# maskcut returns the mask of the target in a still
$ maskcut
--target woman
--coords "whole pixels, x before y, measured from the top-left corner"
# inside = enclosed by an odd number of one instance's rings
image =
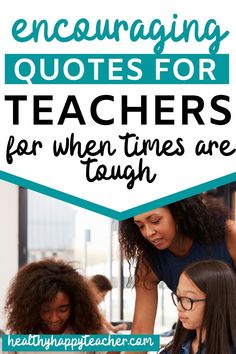
[[[132,329],[132,334],[153,333],[158,298],[157,289],[157,285],[162,279],[172,291],[176,290],[180,274],[187,265],[195,261],[210,259],[217,259],[222,260],[234,267],[236,266],[236,225],[229,217],[228,212],[213,200],[205,195],[198,195],[169,205],[165,207],[159,208],[120,222],[119,232],[120,236],[120,241],[126,257],[130,263],[136,261],[135,277],[136,297],[135,310]]]
[[[20,269],[14,279],[9,289],[5,308],[7,313],[7,327],[12,334],[95,334],[100,332],[102,327],[100,315],[89,288],[83,277],[70,265],[61,260],[46,259],[41,261],[29,263]]]
[[[226,263],[219,261],[203,261],[194,263],[186,268],[180,277],[176,292],[172,294],[173,303],[177,306],[179,319],[173,341],[167,347],[162,353],[169,354],[189,354],[193,353],[202,354],[236,354],[236,277],[232,270]]]

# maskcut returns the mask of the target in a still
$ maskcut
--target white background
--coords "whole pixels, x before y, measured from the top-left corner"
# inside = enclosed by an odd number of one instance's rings
[[[235,61],[235,34],[233,2],[228,0],[223,2],[207,1],[199,1],[191,2],[182,0],[137,2],[85,1],[50,2],[43,0],[39,2],[24,0],[17,2],[10,0],[1,6],[0,37],[0,101],[0,170],[118,211],[123,211],[226,175],[235,171],[235,154],[230,157],[223,157],[217,150],[213,156],[196,157],[194,153],[195,144],[199,139],[221,141],[225,139],[230,140],[232,148],[236,147],[235,138],[236,125],[235,120]],[[128,36],[123,36],[121,42],[105,41],[59,43],[55,41],[47,43],[40,38],[39,43],[28,42],[19,44],[12,38],[11,29],[14,22],[21,17],[28,21],[46,19],[52,24],[62,17],[68,19],[72,28],[78,19],[84,17],[93,23],[99,19],[125,20],[131,23],[139,18],[147,25],[153,19],[158,17],[169,30],[174,12],[178,14],[178,23],[180,27],[183,20],[197,19],[202,28],[209,18],[214,18],[221,27],[222,32],[227,30],[231,33],[221,44],[219,53],[230,54],[230,85],[63,85],[4,85],[4,55],[12,53],[70,53],[102,53],[138,53],[142,54],[153,53],[154,41],[140,41],[133,43],[128,40]],[[128,132],[136,133],[142,139],[160,139],[161,142],[170,139],[174,141],[179,137],[184,139],[185,153],[182,157],[157,157],[153,152],[144,158],[144,164],[150,166],[152,172],[157,174],[157,179],[152,184],[136,181],[133,190],[127,189],[125,180],[111,181],[102,181],[90,183],[85,179],[85,168],[76,156],[55,158],[52,153],[52,143],[54,139],[61,140],[73,132],[78,140],[85,143],[90,139],[101,140],[109,139],[118,150],[122,151],[118,135]],[[8,165],[5,157],[7,142],[10,135],[14,135],[17,139],[42,140],[44,147],[36,156],[14,156],[14,164]],[[206,125],[200,127],[192,116],[188,126],[183,126],[181,122],[182,111],[181,102],[182,95],[198,95],[204,98],[205,106],[202,117]],[[140,95],[147,95],[148,109],[148,125],[140,126],[140,114],[130,116],[128,126],[121,126],[121,107],[120,99],[121,95],[128,95],[129,105],[140,105]],[[54,124],[50,126],[33,126],[33,113],[32,95],[54,95],[51,114],[44,118],[53,119]],[[173,104],[174,110],[168,117],[175,120],[174,126],[155,126],[154,103],[155,95],[175,95],[175,102],[167,102],[168,106]],[[232,112],[231,122],[224,126],[215,126],[210,123],[210,117],[223,119],[210,108],[211,97],[220,94],[229,95],[231,102],[224,105]],[[76,96],[86,123],[84,127],[75,119],[67,120],[63,126],[56,126],[68,94]],[[90,104],[95,97],[103,94],[114,95],[116,101],[104,103],[101,113],[106,118],[114,117],[115,123],[110,126],[100,126],[93,121],[90,115]],[[208,53],[210,42],[197,43],[192,36],[189,43],[167,43],[164,53]],[[11,102],[4,102],[4,95],[28,95],[28,101],[22,103],[20,122],[19,126],[12,126]],[[119,163],[123,166],[130,164],[136,165],[139,158],[126,159],[122,152],[111,158],[99,158],[100,163],[110,166]]]

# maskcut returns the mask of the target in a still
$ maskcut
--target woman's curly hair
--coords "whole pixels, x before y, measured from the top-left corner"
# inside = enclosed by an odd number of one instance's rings
[[[36,334],[40,332],[42,328],[42,321],[40,317],[40,313],[41,305],[46,302],[50,302],[60,290],[69,296],[71,303],[71,315],[69,321],[69,325],[74,333],[79,334],[94,334],[99,332],[102,326],[99,311],[87,284],[83,276],[78,273],[71,265],[61,260],[49,259],[45,259],[40,261],[30,263],[20,268],[13,280],[8,291],[5,309],[7,316],[7,327],[11,333],[18,334]]]
[[[226,222],[230,217],[230,212],[215,199],[205,194],[194,196],[165,206],[168,208],[172,215],[178,228],[178,235],[189,238],[208,245],[215,241],[222,241],[225,237]],[[145,262],[143,258],[143,254],[154,247],[143,237],[139,229],[134,222],[133,217],[119,222],[119,240],[126,258],[130,264],[141,260]]]

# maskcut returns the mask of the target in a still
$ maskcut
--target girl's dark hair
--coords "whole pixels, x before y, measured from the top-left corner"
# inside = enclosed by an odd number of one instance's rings
[[[225,263],[221,261],[210,260],[208,261],[204,261],[196,262],[188,266],[183,272],[188,278],[192,280],[199,289],[206,294],[206,299],[204,315],[201,331],[202,333],[203,327],[206,331],[206,338],[205,342],[206,354],[230,354],[232,349],[236,350],[236,276],[232,269]],[[169,345],[167,349],[171,349],[171,353],[178,354],[183,344],[188,336],[196,331],[186,330],[178,320],[178,322],[173,342]],[[199,346],[199,354],[201,350]]]
[[[40,313],[41,305],[46,302],[50,303],[58,292],[61,291],[68,295],[71,302],[71,316],[69,320],[69,324],[75,334],[93,334],[101,331],[101,318],[88,286],[82,275],[81,275],[69,264],[61,260],[46,259],[44,260],[30,263],[22,267],[18,272],[12,282],[8,292],[5,308],[7,315],[7,327],[11,333],[20,334],[36,334],[40,332],[42,328],[42,321],[40,317]]]
[[[165,206],[171,213],[178,228],[178,234],[208,245],[217,240],[219,241],[225,238],[226,221],[231,217],[229,211],[214,199],[205,194],[191,197]],[[130,264],[134,262],[142,260],[146,264],[143,255],[146,250],[147,253],[149,249],[154,247],[143,237],[139,229],[134,222],[133,218],[121,221],[119,224],[119,239],[126,258]]]
[[[110,291],[112,290],[112,286],[111,282],[108,278],[103,275],[99,274],[96,274],[90,278],[91,282],[93,282],[97,289],[97,290],[101,292],[106,291]]]

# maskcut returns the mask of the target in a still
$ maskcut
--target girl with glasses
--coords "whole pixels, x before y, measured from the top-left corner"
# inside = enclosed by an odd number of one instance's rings
[[[190,265],[183,271],[180,277],[177,288],[175,293],[172,293],[172,298],[174,303],[177,307],[179,319],[173,341],[160,353],[165,354],[236,354],[236,275],[226,263],[219,261],[207,261],[197,262]]]
[[[197,261],[212,259],[220,260],[227,263],[235,269],[236,265],[236,225],[235,221],[231,220],[229,212],[206,194],[203,194],[182,200],[135,216],[129,219],[120,222],[119,229],[120,242],[126,258],[130,264],[135,263],[135,277],[136,299],[132,330],[132,334],[153,333],[158,299],[158,293],[157,284],[162,281],[175,293],[178,282],[181,273],[187,265]]]

